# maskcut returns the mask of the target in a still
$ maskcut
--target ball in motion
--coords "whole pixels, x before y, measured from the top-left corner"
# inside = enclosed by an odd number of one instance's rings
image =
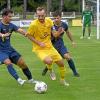
[[[38,93],[45,93],[47,90],[47,84],[44,82],[37,82],[35,85],[34,90]]]

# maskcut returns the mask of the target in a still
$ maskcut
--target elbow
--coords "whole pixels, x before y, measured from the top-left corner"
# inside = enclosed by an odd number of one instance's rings
[[[59,36],[56,34],[52,35],[56,38]]]

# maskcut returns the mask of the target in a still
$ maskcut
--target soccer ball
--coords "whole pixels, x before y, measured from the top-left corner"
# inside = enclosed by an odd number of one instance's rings
[[[47,84],[44,82],[37,82],[35,85],[34,90],[38,93],[45,93],[47,90]]]

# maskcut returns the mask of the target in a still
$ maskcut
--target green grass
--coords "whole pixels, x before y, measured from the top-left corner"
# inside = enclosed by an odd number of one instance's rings
[[[64,36],[64,41],[72,55],[78,70],[80,74],[80,78],[77,78],[73,77],[72,73],[67,64],[65,60],[65,64],[67,69],[66,79],[70,84],[70,86],[68,87],[61,86],[59,82],[59,74],[58,69],[55,64],[54,67],[54,69],[56,73],[57,77],[57,80],[55,81],[51,81],[48,73],[45,77],[41,76],[42,69],[44,68],[44,64],[40,61],[34,53],[32,53],[32,44],[30,41],[19,34],[13,34],[12,36],[12,40],[11,40],[13,47],[15,47],[22,55],[28,66],[29,66],[33,76],[36,79],[41,80],[46,82],[48,86],[48,89],[46,93],[44,94],[38,94],[35,92],[34,91],[34,85],[28,84],[23,85],[25,86],[19,86],[15,80],[11,77],[7,71],[6,66],[4,65],[0,65],[0,100],[100,100],[100,77],[100,40],[96,40],[96,31],[94,27],[93,27],[92,31],[92,35],[90,40],[89,40],[86,38],[82,40],[80,40],[80,37],[82,33],[80,27],[71,27],[70,29],[73,34],[74,39],[76,42],[77,43],[77,47],[75,48],[73,48],[70,42],[66,36]],[[16,66],[15,67],[15,68],[20,76],[25,79],[26,79],[21,70]]]

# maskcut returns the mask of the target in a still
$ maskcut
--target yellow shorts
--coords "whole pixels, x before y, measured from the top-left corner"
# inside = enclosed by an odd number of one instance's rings
[[[62,58],[55,48],[53,47],[51,48],[47,49],[49,48],[44,49],[40,49],[39,51],[39,49],[35,51],[34,51],[42,61],[47,57],[51,57],[53,60],[53,62],[57,61],[62,60]]]

